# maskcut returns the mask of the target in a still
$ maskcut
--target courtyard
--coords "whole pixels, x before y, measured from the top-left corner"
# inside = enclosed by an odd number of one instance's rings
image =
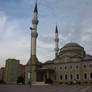
[[[40,86],[35,86],[37,85],[31,87],[33,88],[28,87],[30,86],[20,85],[0,85],[0,92],[92,92],[92,86],[90,85],[91,86],[87,86],[83,85],[85,86],[75,85],[46,85],[42,86],[44,85]]]

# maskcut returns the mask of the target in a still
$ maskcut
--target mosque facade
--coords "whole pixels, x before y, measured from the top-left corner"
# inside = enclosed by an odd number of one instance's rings
[[[34,17],[32,21],[33,26],[34,27],[29,29],[33,30],[31,32],[31,51],[30,58],[26,65],[25,70],[25,84],[28,84],[30,81],[31,79],[32,83],[36,82],[40,82],[45,81],[49,79],[50,79],[55,83],[63,83],[67,84],[70,83],[68,84],[75,83],[92,83],[92,56],[87,54],[86,53],[84,49],[81,45],[78,44],[73,42],[65,44],[62,48],[59,48],[58,46],[59,42],[59,38],[58,29],[56,25],[55,36],[55,58],[52,60],[48,60],[47,62],[43,63],[39,62],[39,61],[36,54],[37,39],[38,35],[37,31],[38,17],[37,3],[35,4],[34,13]]]

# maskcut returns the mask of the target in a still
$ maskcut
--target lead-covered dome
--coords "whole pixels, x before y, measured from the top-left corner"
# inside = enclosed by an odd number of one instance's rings
[[[85,53],[84,48],[78,44],[76,43],[69,43],[65,45],[64,46],[64,47],[60,49],[59,55],[60,57],[65,56],[71,56],[72,57],[73,56],[84,57]]]
[[[81,47],[79,44],[75,43],[69,43],[64,46],[65,47]]]

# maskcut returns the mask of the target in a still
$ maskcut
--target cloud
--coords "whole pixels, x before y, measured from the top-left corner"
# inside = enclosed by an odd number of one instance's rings
[[[0,66],[5,65],[4,63],[6,62],[3,60],[5,60],[8,58],[14,58],[19,59],[22,61],[20,62],[26,64],[27,61],[29,57],[29,46],[30,42],[28,40],[27,36],[27,32],[24,34],[25,31],[22,26],[23,26],[23,22],[25,25],[24,19],[23,21],[21,20],[13,19],[9,19],[8,16],[6,16],[2,14],[0,17],[1,20],[2,18],[2,23],[0,23],[0,34],[1,32],[0,37],[0,43],[1,41],[0,48],[0,56],[3,57],[1,60],[1,63]],[[3,61],[4,61],[3,63],[2,61]]]
[[[0,12],[0,30],[1,28],[0,32],[4,31],[3,30],[3,28],[5,24],[7,19],[6,16],[4,16],[3,12]]]
[[[92,35],[92,0],[37,0],[38,2],[38,17],[39,19],[38,30],[37,51],[38,59],[43,62],[47,61],[49,59],[53,59],[54,57],[54,35],[56,23],[58,25],[59,35],[59,48],[61,48],[67,43],[72,41],[78,43],[84,47],[87,52],[87,53],[92,54],[92,39],[91,41]],[[28,58],[29,60],[30,50],[30,34],[29,27],[32,26],[31,19],[32,21],[33,16],[33,12],[35,1],[33,0],[20,0],[20,2],[18,1],[14,2],[13,5],[10,3],[7,4],[7,7],[2,7],[5,6],[5,3],[2,3],[1,7],[0,5],[0,11],[2,10],[4,12],[0,12],[0,34],[0,44],[1,42],[0,49],[0,56],[2,56],[8,58],[17,58],[21,60],[21,63],[27,63]]]

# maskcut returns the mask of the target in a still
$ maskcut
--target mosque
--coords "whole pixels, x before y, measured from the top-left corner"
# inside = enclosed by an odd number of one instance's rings
[[[32,83],[36,82],[40,82],[45,81],[49,79],[50,79],[54,82],[59,83],[75,83],[73,82],[78,83],[92,83],[92,56],[87,54],[86,53],[83,47],[76,43],[71,43],[73,42],[65,44],[62,48],[58,48],[59,40],[59,38],[58,29],[56,25],[55,36],[55,58],[52,60],[50,60],[44,63],[39,62],[39,61],[36,54],[37,39],[38,35],[37,31],[38,17],[37,2],[35,5],[34,12],[34,16],[32,22],[33,26],[34,27],[29,29],[33,30],[31,32],[31,55],[29,60],[26,65],[25,70],[25,84],[28,84],[31,79]]]

